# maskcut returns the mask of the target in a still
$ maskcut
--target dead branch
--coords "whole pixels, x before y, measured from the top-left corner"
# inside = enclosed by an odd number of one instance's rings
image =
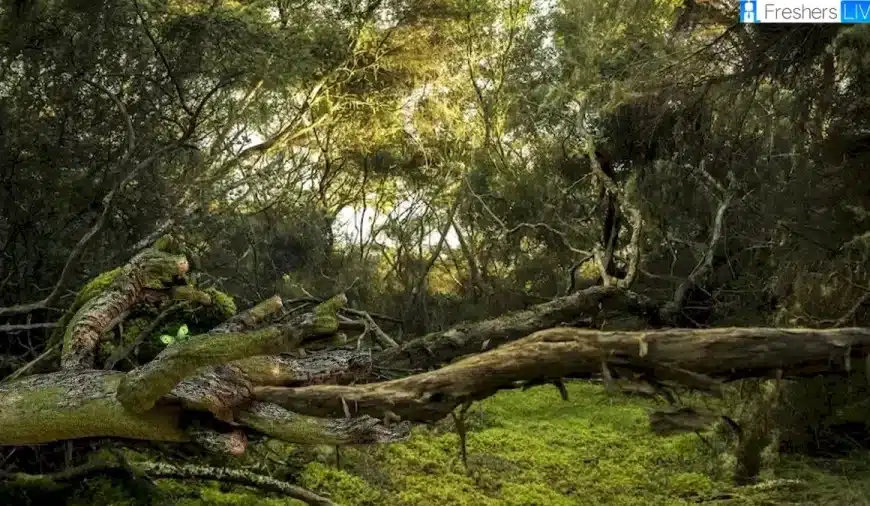
[[[680,283],[675,291],[671,301],[666,304],[662,311],[667,315],[672,316],[681,311],[684,306],[690,290],[701,283],[712,272],[714,255],[722,240],[725,220],[725,215],[731,204],[735,193],[735,184],[729,184],[727,189],[712,177],[704,168],[702,163],[698,169],[711,188],[711,192],[714,196],[717,192],[721,195],[719,204],[714,215],[712,228],[707,246],[701,259],[689,275]]]
[[[15,380],[24,374],[38,364],[49,357],[53,356],[60,348],[60,344],[55,344],[51,346],[36,358],[30,362],[21,367],[1,381],[0,384]]]
[[[602,253],[600,244],[593,253],[599,268],[600,274],[605,285],[612,285],[628,289],[636,279],[641,256],[641,242],[643,226],[643,217],[640,208],[636,203],[632,202],[633,196],[619,187],[614,179],[604,172],[597,156],[594,143],[589,139],[586,148],[586,153],[591,165],[592,171],[607,191],[619,202],[620,208],[625,210],[632,228],[632,232],[628,247],[628,266],[625,276],[620,279],[611,279],[611,275],[607,273],[607,268],[610,263],[613,252],[613,244],[604,246],[608,249]],[[614,245],[617,238],[613,237]]]
[[[812,329],[730,328],[710,329],[674,329],[645,332],[602,332],[570,328],[555,328],[539,332],[491,351],[467,358],[437,370],[387,382],[352,386],[262,387],[253,389],[255,399],[281,405],[293,411],[318,416],[341,416],[348,405],[353,415],[364,414],[380,416],[390,410],[407,420],[426,422],[441,419],[461,403],[488,397],[502,389],[515,387],[517,382],[598,375],[604,363],[648,375],[665,370],[671,371],[670,381],[693,386],[703,377],[708,386],[716,381],[765,376],[781,369],[787,374],[798,375],[830,371],[829,361],[832,356],[841,356],[845,350],[863,357],[870,349],[870,329],[860,328],[818,330]]]
[[[57,327],[57,322],[50,322],[46,323],[15,324],[0,325],[0,333],[12,333],[32,330],[45,329],[51,329]]]
[[[385,350],[376,354],[373,361],[380,373],[389,374],[393,371],[399,371],[403,377],[410,373],[424,371],[439,367],[460,357],[478,353],[485,348],[493,348],[544,329],[561,326],[582,316],[593,315],[608,311],[623,311],[643,316],[655,324],[659,323],[658,306],[652,300],[633,292],[614,287],[594,286],[587,289],[522,310],[505,314],[493,319],[459,324],[450,329],[433,333],[404,343],[398,348]]]
[[[382,330],[368,313],[362,312],[361,316],[364,320],[367,328],[373,332],[378,343],[383,349],[396,348],[400,345]]]
[[[98,475],[117,470],[130,471],[156,478],[165,478],[187,480],[206,480],[237,484],[275,493],[281,496],[293,498],[313,506],[339,506],[328,499],[302,488],[270,477],[239,469],[186,465],[176,465],[165,463],[141,461],[122,461],[97,458],[87,463],[55,473],[41,474],[37,475],[21,473],[12,473],[0,471],[0,482],[7,486],[18,487],[37,487],[56,486],[77,481],[90,476]]]

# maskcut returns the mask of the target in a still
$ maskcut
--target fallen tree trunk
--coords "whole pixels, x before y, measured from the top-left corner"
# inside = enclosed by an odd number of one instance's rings
[[[391,348],[376,354],[372,362],[382,375],[405,376],[411,373],[434,369],[463,356],[479,353],[519,339],[537,331],[562,326],[584,316],[593,316],[603,312],[620,311],[644,316],[652,325],[661,324],[657,306],[654,301],[636,293],[616,287],[594,286],[584,290],[518,311],[505,314],[493,319],[457,325],[447,330],[433,333],[410,341],[398,348]]]
[[[870,349],[870,329],[856,328],[822,330],[754,328],[676,329],[641,332],[602,332],[570,328],[555,328],[535,333],[523,339],[465,359],[437,370],[387,382],[351,386],[325,385],[298,387],[261,387],[253,389],[254,398],[283,406],[295,412],[318,416],[357,416],[363,414],[379,417],[393,415],[417,422],[430,422],[444,417],[460,404],[485,398],[502,389],[555,380],[569,376],[613,375],[612,371],[628,371],[640,377],[675,383],[716,393],[723,381],[754,377],[766,377],[780,372],[785,376],[849,370],[852,358],[867,360]]]
[[[715,393],[723,380],[768,375],[773,369],[795,374],[831,371],[832,357],[847,371],[854,357],[865,357],[870,341],[869,329],[810,330],[806,329],[676,329],[640,332],[603,332],[558,326],[604,312],[621,311],[642,315],[653,323],[661,323],[659,309],[652,301],[622,288],[596,286],[556,300],[485,321],[463,324],[378,352],[335,350],[295,356],[284,354],[312,340],[332,337],[339,329],[365,330],[368,320],[351,320],[340,315],[345,299],[341,294],[285,321],[279,316],[283,303],[276,296],[189,340],[170,345],[150,361],[126,373],[88,369],[112,324],[145,296],[157,300],[195,287],[181,285],[187,265],[185,258],[155,251],[142,253],[118,273],[107,290],[77,311],[71,320],[64,341],[66,371],[30,377],[0,385],[0,445],[21,445],[89,437],[131,438],[173,442],[193,441],[234,454],[244,451],[247,430],[298,443],[359,444],[401,441],[409,436],[410,422],[430,422],[444,417],[458,405],[490,396],[501,389],[557,381],[564,377],[636,378],[684,385]],[[398,375],[405,378],[382,382],[371,382]]]
[[[126,409],[117,399],[117,388],[125,374],[119,372],[89,370],[85,371],[65,371],[29,377],[0,386],[0,445],[25,445],[84,438],[99,437],[146,440],[181,443],[196,440],[185,425],[185,406],[172,402],[162,402],[146,412],[135,413]],[[257,402],[235,411],[234,416],[242,423],[262,433],[290,442],[306,444],[321,442],[325,444],[365,444],[403,441],[409,437],[411,427],[407,424],[395,424],[388,426],[370,417],[361,417],[348,420],[342,415],[336,420],[291,413],[277,406],[269,407]]]

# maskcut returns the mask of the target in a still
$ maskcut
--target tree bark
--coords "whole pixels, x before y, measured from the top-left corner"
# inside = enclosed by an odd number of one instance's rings
[[[375,368],[384,376],[405,376],[410,373],[430,370],[439,367],[465,355],[475,354],[521,338],[534,332],[567,324],[583,316],[595,315],[605,311],[622,311],[642,315],[655,324],[659,323],[658,306],[651,300],[633,292],[614,287],[596,286],[534,306],[528,309],[509,313],[493,319],[457,325],[447,330],[433,333],[407,342],[400,347],[379,352],[374,358]]]
[[[554,381],[564,377],[591,377],[612,368],[715,393],[721,388],[721,382],[750,377],[766,377],[779,371],[783,374],[796,376],[838,371],[831,362],[844,364],[839,371],[847,369],[852,357],[866,358],[870,352],[870,329],[856,328],[821,330],[805,329],[735,328],[705,329],[674,329],[643,332],[603,332],[570,328],[555,328],[539,332],[491,351],[472,356],[437,370],[387,382],[351,386],[323,385],[292,388],[280,387],[257,387],[253,394],[256,399],[281,405],[293,411],[314,416],[340,416],[349,410],[351,415],[367,414],[378,417],[393,413],[404,419],[416,422],[431,422],[444,417],[460,404],[488,397],[500,390],[535,383]]]

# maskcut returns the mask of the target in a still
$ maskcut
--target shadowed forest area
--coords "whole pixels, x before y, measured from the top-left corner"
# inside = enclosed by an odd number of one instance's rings
[[[8,504],[420,506],[719,505],[870,505],[870,67],[870,29],[863,25],[739,25],[737,2],[708,0],[1,0],[0,25],[0,502]]]

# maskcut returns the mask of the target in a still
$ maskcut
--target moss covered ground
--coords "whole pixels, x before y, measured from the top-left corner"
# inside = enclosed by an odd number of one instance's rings
[[[709,504],[718,505],[870,505],[870,458],[857,457],[835,461],[781,459],[766,471],[761,485],[739,489],[729,483],[730,462],[725,456],[716,457],[707,444],[694,434],[660,439],[648,432],[646,410],[653,405],[627,398],[607,396],[599,386],[583,383],[569,384],[570,401],[562,401],[555,387],[540,387],[523,392],[505,392],[474,407],[469,411],[468,472],[459,458],[458,439],[449,423],[417,430],[414,438],[406,443],[376,448],[342,449],[340,471],[328,449],[300,450],[315,460],[298,468],[295,477],[297,482],[348,506],[537,506],[629,506]],[[188,506],[253,504],[268,505],[298,505],[294,501],[267,497],[243,489],[201,484],[193,491],[188,484],[161,482],[170,503]],[[112,503],[85,493],[80,504]]]

